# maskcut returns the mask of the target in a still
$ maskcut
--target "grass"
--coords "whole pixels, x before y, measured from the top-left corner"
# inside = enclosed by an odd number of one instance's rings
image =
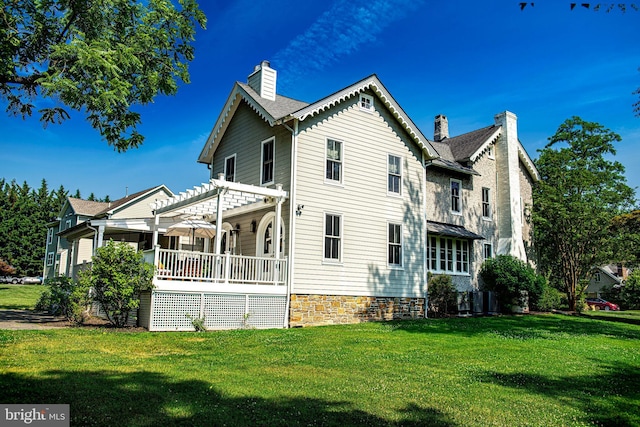
[[[41,295],[47,287],[40,285],[24,285],[0,284],[0,309],[10,310],[33,309],[35,306]]]
[[[582,314],[589,317],[598,319],[640,324],[640,310],[609,311],[601,310],[597,310],[593,311],[589,310],[585,310]]]
[[[535,426],[640,425],[640,325],[556,315],[539,315],[376,323],[283,330],[243,330],[200,333],[154,333],[82,328],[30,331],[0,330],[0,403],[70,403],[72,425],[117,425],[140,426],[162,425],[295,426]]]

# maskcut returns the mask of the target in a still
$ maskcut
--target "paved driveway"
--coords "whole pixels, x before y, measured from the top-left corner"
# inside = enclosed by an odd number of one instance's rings
[[[21,329],[49,329],[69,326],[69,324],[64,318],[52,316],[41,312],[35,312],[28,310],[0,310],[0,329],[20,330]]]

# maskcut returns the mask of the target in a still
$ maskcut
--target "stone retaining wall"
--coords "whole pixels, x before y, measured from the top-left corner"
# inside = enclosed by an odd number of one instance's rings
[[[420,318],[424,317],[425,298],[395,297],[340,296],[322,295],[310,295],[292,294],[290,305],[290,327],[356,323],[367,321],[375,321]]]

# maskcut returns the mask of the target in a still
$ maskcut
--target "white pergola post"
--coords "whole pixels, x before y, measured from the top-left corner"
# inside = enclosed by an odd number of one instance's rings
[[[98,228],[98,233],[97,246],[94,250],[94,256],[95,254],[95,249],[96,249],[103,246],[103,242],[104,236],[105,227],[104,225],[100,225]]]
[[[159,234],[158,230],[159,226],[160,216],[154,212],[155,216],[154,218],[155,222],[154,221],[153,240],[153,246],[154,248],[159,245],[158,244]]]
[[[280,252],[281,228],[281,215],[282,199],[281,197],[277,197],[275,209],[275,218],[274,222],[275,236],[274,253],[275,251],[275,259],[278,260],[280,259]],[[279,184],[275,187],[278,191],[282,191],[282,186],[283,185]]]
[[[223,219],[224,199],[224,195],[227,191],[221,188],[220,187],[218,194],[217,203],[216,222],[216,226],[215,245],[214,252],[217,256],[220,254],[222,235],[223,230],[222,227]]]

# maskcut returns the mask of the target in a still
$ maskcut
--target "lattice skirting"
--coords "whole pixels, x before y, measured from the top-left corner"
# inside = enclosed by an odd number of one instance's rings
[[[195,330],[193,319],[204,319],[204,326],[210,330],[252,328],[262,329],[271,328],[281,328],[285,326],[286,306],[286,296],[282,295],[217,294],[207,293],[153,291],[148,298],[141,298],[141,320],[149,322],[144,326],[153,331],[191,331]],[[150,308],[144,306],[148,304]]]

